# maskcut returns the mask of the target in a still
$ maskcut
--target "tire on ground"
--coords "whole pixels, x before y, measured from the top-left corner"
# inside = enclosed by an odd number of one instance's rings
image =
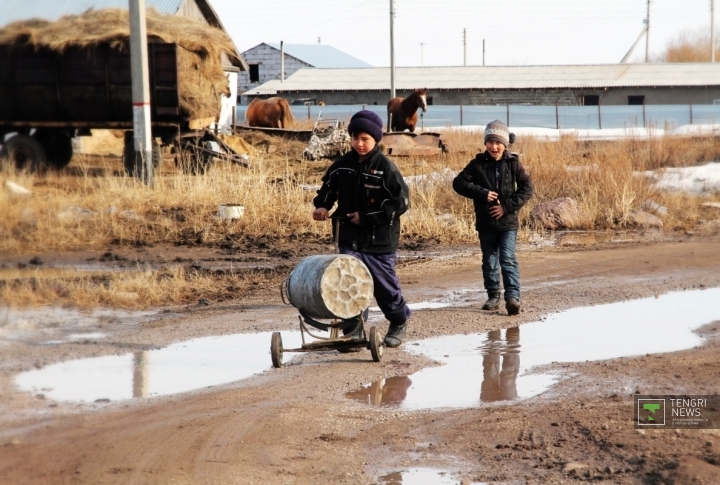
[[[0,151],[0,157],[17,170],[22,171],[34,172],[39,170],[46,166],[47,162],[47,157],[46,152],[41,142],[32,136],[21,134],[17,134],[6,141]]]
[[[60,170],[68,165],[72,159],[73,153],[72,139],[69,132],[64,130],[38,129],[33,136],[42,144],[46,152],[47,166],[56,170]]]

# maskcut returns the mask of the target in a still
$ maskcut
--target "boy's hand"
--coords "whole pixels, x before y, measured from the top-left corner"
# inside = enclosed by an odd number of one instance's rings
[[[315,221],[323,221],[327,220],[328,216],[328,210],[324,208],[320,207],[321,208],[316,208],[313,212],[312,216]]]
[[[490,206],[489,212],[492,218],[499,219],[504,216],[505,213],[503,208],[502,205],[498,204],[491,207]]]
[[[489,191],[487,196],[487,200],[488,202],[492,202],[498,199],[498,195],[497,193],[493,191]]]
[[[360,216],[359,212],[355,212],[347,214],[347,216],[350,220],[350,222],[356,225],[360,225]]]

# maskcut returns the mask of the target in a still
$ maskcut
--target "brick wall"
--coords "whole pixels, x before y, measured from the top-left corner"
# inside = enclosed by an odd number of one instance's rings
[[[240,94],[259,85],[271,80],[280,79],[280,70],[281,66],[280,51],[266,44],[261,44],[243,53],[243,56],[248,65],[258,64],[259,68],[259,82],[250,83],[250,72],[240,72],[238,76],[238,93]],[[314,67],[285,53],[285,78],[302,68]]]

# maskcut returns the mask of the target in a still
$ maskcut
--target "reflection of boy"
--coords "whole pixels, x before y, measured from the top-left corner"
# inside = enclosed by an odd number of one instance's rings
[[[500,329],[488,333],[489,342],[483,357],[483,378],[480,399],[485,402],[490,402],[504,400],[511,400],[517,397],[516,379],[519,371],[519,327],[514,327],[506,330],[506,339],[507,343],[503,349]]]
[[[314,206],[313,219],[317,221],[327,220],[328,213],[337,201],[337,208],[331,217],[337,219],[339,253],[352,255],[365,263],[373,278],[375,299],[390,325],[383,343],[389,347],[397,347],[402,343],[408,319],[411,313],[401,292],[400,283],[395,271],[400,230],[400,216],[408,210],[408,189],[397,167],[379,151],[377,144],[382,138],[382,119],[373,112],[364,110],[354,114],[348,126],[353,150],[343,155],[330,166],[322,180],[322,185],[313,201]]]
[[[530,178],[520,161],[518,155],[507,151],[507,147],[514,139],[514,134],[510,134],[507,126],[497,119],[487,125],[484,136],[486,150],[475,157],[453,180],[453,189],[461,195],[473,199],[476,219],[476,228],[479,236],[482,254],[482,269],[485,288],[489,298],[483,306],[483,310],[497,310],[500,304],[500,284],[499,269],[502,268],[502,276],[505,293],[506,309],[509,315],[517,315],[520,311],[520,275],[515,250],[518,226],[518,211],[532,197],[534,189]]]

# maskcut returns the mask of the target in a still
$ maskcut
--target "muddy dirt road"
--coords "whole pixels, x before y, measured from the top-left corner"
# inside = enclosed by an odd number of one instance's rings
[[[708,322],[693,335],[702,342],[685,350],[588,361],[547,363],[540,371],[553,379],[531,392],[512,377],[512,390],[500,378],[494,388],[488,377],[499,360],[455,367],[457,373],[446,378],[477,397],[456,407],[410,406],[414,389],[422,384],[420,370],[437,368],[439,361],[413,349],[413,343],[440,336],[486,334],[519,343],[520,366],[533,343],[532,324],[567,309],[657,296],[676,291],[706,290],[709,298],[686,303],[688,316],[699,306],[720,308],[710,289],[720,287],[720,238],[683,235],[653,242],[524,251],[519,252],[524,289],[522,313],[517,317],[481,310],[479,260],[474,248],[460,248],[454,257],[432,257],[399,268],[408,301],[426,309],[416,309],[404,347],[386,350],[382,363],[372,364],[368,350],[353,354],[319,353],[286,358],[287,366],[225,384],[147,399],[112,399],[82,404],[51,399],[51,391],[21,392],[14,387],[16,374],[72,359],[137,353],[200,337],[297,329],[294,309],[282,305],[275,291],[260,292],[250,300],[169,309],[86,325],[84,332],[102,332],[102,337],[43,344],[45,337],[4,338],[0,343],[0,484],[127,484],[510,483],[567,483],[590,480],[599,483],[720,483],[720,430],[640,431],[633,429],[633,394],[712,394],[720,390],[720,321]],[[571,350],[599,340],[602,331],[580,319],[558,337],[562,346]],[[624,341],[622,317],[608,323],[609,331]],[[375,315],[373,321],[385,330],[384,322]],[[673,307],[686,305],[682,297]]]

